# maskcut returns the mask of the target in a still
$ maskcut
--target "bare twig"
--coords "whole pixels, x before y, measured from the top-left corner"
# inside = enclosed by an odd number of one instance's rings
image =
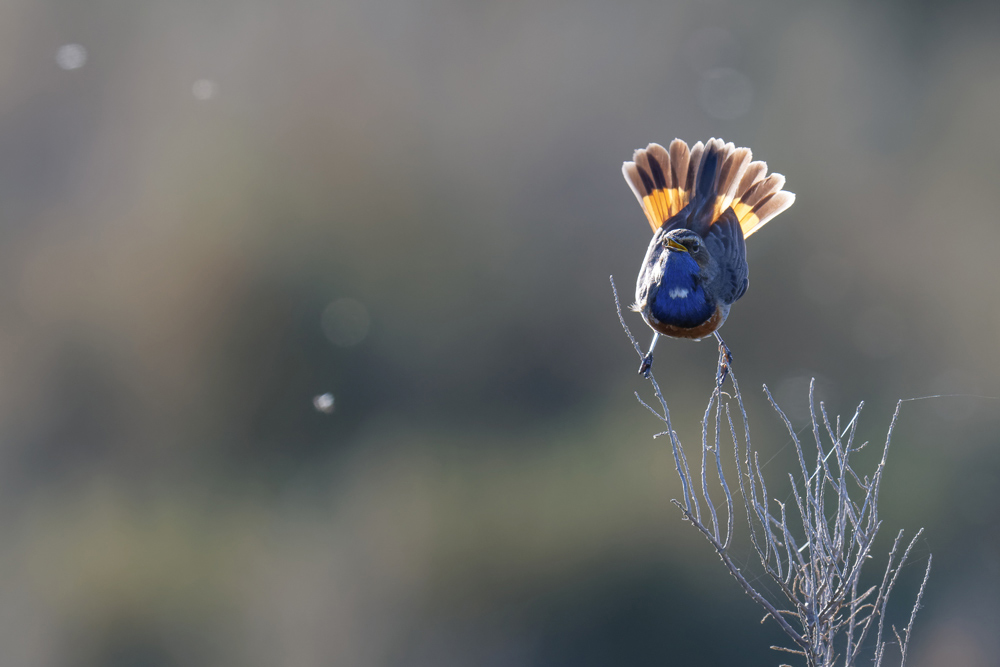
[[[701,464],[697,478],[692,475],[684,448],[672,426],[667,402],[652,372],[648,376],[659,410],[635,395],[640,403],[664,423],[680,481],[684,500],[673,500],[685,518],[708,540],[728,570],[748,595],[758,603],[791,640],[794,646],[772,648],[804,657],[808,667],[855,666],[868,649],[875,667],[881,665],[891,640],[900,647],[900,667],[905,664],[912,630],[930,574],[930,556],[908,623],[902,633],[890,626],[895,641],[884,637],[889,598],[923,530],[917,532],[900,554],[903,532],[897,534],[879,584],[861,586],[862,572],[882,523],[878,513],[878,499],[892,437],[902,402],[898,403],[889,426],[880,461],[870,477],[857,474],[850,457],[868,444],[854,445],[862,403],[843,427],[839,416],[831,420],[824,405],[816,402],[814,382],[809,385],[809,408],[815,454],[808,454],[790,421],[765,386],[766,397],[785,426],[795,450],[798,472],[789,475],[789,492],[795,503],[790,514],[785,502],[770,497],[757,450],[752,446],[747,414],[734,370],[721,350],[715,383],[702,419]],[[777,587],[776,592],[760,591],[736,564],[731,551],[735,529],[735,503],[723,462],[722,429],[729,429],[739,494],[742,499],[751,546],[765,574]],[[645,354],[625,323],[615,289],[619,320],[640,359]],[[874,627],[874,646],[864,643]],[[726,379],[732,384],[732,393],[722,391]],[[789,525],[793,514],[799,515],[795,526]],[[722,493],[717,506],[712,493]]]

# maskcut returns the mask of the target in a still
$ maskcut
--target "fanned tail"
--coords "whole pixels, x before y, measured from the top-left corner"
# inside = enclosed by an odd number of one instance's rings
[[[676,215],[687,205],[694,202],[704,209],[710,226],[728,209],[732,208],[741,226],[744,237],[748,237],[792,204],[795,198],[793,193],[782,190],[785,180],[781,174],[767,175],[767,164],[761,161],[753,162],[751,150],[714,138],[706,144],[699,142],[689,149],[685,142],[675,138],[667,150],[656,143],[636,151],[632,161],[623,163],[623,174],[643,208],[650,225],[654,231]]]

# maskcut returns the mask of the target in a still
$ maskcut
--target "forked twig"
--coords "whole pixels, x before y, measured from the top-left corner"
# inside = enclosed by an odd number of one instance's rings
[[[813,444],[807,449],[765,385],[766,396],[786,428],[796,453],[798,472],[788,475],[794,506],[790,514],[784,501],[770,499],[756,448],[752,447],[748,418],[730,356],[721,349],[715,383],[702,420],[701,466],[697,478],[692,475],[684,448],[672,426],[668,405],[652,372],[647,373],[659,410],[637,396],[638,401],[667,426],[662,435],[668,435],[684,500],[673,500],[686,519],[705,537],[743,589],[789,637],[795,646],[771,648],[804,657],[808,667],[854,666],[860,663],[862,651],[872,651],[871,661],[879,667],[891,642],[899,646],[901,667],[905,664],[912,630],[930,574],[930,555],[908,623],[902,633],[891,627],[893,639],[886,638],[885,625],[889,599],[923,529],[918,531],[899,555],[903,532],[897,535],[879,584],[861,586],[863,564],[870,559],[875,537],[882,523],[878,513],[878,500],[892,436],[903,400],[897,404],[878,465],[871,477],[856,474],[850,457],[868,444],[854,445],[861,405],[843,428],[839,417],[831,421],[824,405],[815,401],[815,383],[810,383],[809,400]],[[751,546],[769,580],[777,584],[777,593],[761,592],[736,565],[731,550],[735,526],[735,504],[725,468],[734,464]],[[619,320],[640,359],[644,353],[624,321],[613,278],[612,283]],[[722,431],[732,442],[733,462],[723,462]],[[732,394],[722,391],[726,379],[732,384]],[[874,646],[864,643],[874,628]],[[711,494],[721,492],[722,500],[716,505]]]

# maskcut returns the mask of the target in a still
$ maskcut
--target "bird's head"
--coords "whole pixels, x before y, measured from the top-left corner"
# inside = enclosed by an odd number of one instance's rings
[[[667,253],[686,253],[696,262],[700,269],[706,268],[711,262],[711,258],[703,238],[695,231],[688,229],[675,229],[663,235],[661,243]]]

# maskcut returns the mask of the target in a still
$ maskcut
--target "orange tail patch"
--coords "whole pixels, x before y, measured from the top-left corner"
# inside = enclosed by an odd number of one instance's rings
[[[623,175],[642,206],[651,228],[655,231],[679,212],[700,192],[716,197],[712,223],[731,207],[741,225],[744,237],[748,237],[794,202],[795,194],[782,190],[786,178],[780,174],[767,175],[767,164],[761,161],[753,162],[750,148],[738,148],[719,139],[712,139],[706,144],[699,142],[689,148],[685,142],[675,139],[667,149],[655,143],[636,151],[632,161],[623,163]],[[699,173],[702,156],[717,154],[715,173]],[[698,183],[699,179],[712,179],[712,183]]]

